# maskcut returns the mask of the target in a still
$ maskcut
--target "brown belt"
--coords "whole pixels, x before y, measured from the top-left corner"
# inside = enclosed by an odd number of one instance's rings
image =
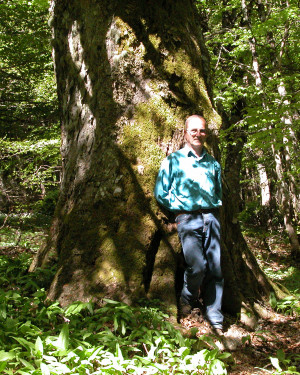
[[[176,217],[183,214],[196,214],[201,213],[199,214],[204,213],[210,213],[216,210],[218,208],[205,209],[201,208],[203,209],[199,209],[194,211],[180,211],[175,213],[175,215]]]

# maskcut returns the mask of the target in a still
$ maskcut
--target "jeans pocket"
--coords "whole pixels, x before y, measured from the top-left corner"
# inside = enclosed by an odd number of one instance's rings
[[[190,215],[188,214],[181,214],[177,216],[176,215],[175,221],[177,224],[178,225],[183,223],[187,223],[190,219]]]

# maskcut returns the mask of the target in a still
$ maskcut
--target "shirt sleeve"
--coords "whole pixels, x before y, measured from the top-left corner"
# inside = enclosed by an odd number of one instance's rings
[[[172,168],[171,159],[167,157],[163,161],[159,170],[154,191],[154,195],[157,201],[167,209],[171,211],[170,192],[172,184]]]

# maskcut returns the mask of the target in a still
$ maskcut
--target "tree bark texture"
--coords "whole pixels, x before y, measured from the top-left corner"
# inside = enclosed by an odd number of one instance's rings
[[[210,92],[209,61],[192,2],[168,0],[148,1],[55,0],[52,4],[53,43],[59,101],[61,106],[63,175],[60,195],[48,242],[38,253],[31,270],[46,263],[56,253],[58,264],[58,270],[50,288],[49,297],[60,301],[63,306],[75,300],[100,300],[105,296],[130,303],[144,296],[159,298],[176,307],[176,288],[180,289],[182,258],[176,231],[169,230],[169,220],[157,205],[152,194],[158,169],[163,158],[183,144],[183,120],[189,115],[195,113],[205,116],[211,132],[208,148],[219,158],[217,135],[222,121],[212,105]],[[259,300],[271,290],[267,282],[258,280],[261,274],[242,237],[238,225],[232,223],[229,192],[225,189],[225,208],[223,213],[224,241],[224,268],[226,283],[224,301],[224,309],[237,313],[246,299]]]

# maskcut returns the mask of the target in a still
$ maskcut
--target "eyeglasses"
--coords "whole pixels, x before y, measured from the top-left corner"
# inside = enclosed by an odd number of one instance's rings
[[[205,129],[194,129],[190,130],[187,130],[188,133],[193,136],[200,134],[207,134],[207,130]]]

